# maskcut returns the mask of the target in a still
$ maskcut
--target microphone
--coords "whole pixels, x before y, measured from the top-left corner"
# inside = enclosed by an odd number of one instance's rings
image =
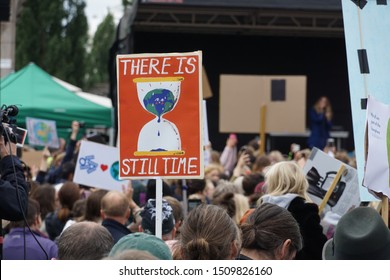
[[[17,106],[15,105],[11,105],[7,107],[6,110],[8,116],[16,116],[19,112],[19,110]]]

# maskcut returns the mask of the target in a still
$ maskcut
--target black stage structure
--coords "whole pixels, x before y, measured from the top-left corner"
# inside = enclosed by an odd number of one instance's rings
[[[341,5],[341,0],[191,0],[144,0],[136,3],[127,10],[118,27],[117,40],[111,50],[113,58],[116,53],[179,52],[203,50],[203,63],[207,72],[213,95],[207,102],[209,134],[214,149],[222,151],[228,134],[219,133],[219,74],[284,75],[307,75],[307,110],[319,96],[325,95],[329,97],[333,105],[335,129],[348,131],[349,135],[342,147],[350,151],[354,149],[353,140],[346,54]],[[293,141],[305,146],[307,140],[300,138],[274,141],[275,148],[288,153],[289,144]],[[239,134],[239,144],[243,145],[257,135]],[[114,76],[111,91],[114,96],[116,80]],[[111,74],[114,68],[111,62]]]

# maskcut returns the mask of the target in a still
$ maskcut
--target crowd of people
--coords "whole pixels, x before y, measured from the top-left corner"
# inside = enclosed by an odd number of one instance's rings
[[[276,151],[260,155],[258,141],[252,141],[239,148],[237,136],[230,135],[222,152],[209,149],[210,159],[206,166],[204,179],[178,180],[164,180],[163,188],[162,215],[161,219],[162,237],[156,237],[156,180],[135,180],[124,186],[122,191],[110,191],[77,184],[72,181],[77,159],[79,122],[73,121],[71,137],[55,150],[44,148],[40,165],[36,168],[25,166],[16,155],[16,144],[0,142],[1,160],[1,194],[9,197],[9,204],[0,204],[1,218],[12,221],[4,226],[3,258],[38,260],[50,259],[69,260],[133,259],[152,260],[246,260],[253,259],[294,260],[347,259],[390,259],[390,232],[378,212],[367,206],[357,207],[341,217],[331,238],[325,235],[318,206],[312,202],[308,194],[308,183],[302,168],[311,150],[291,151],[289,156]],[[335,151],[334,156],[347,164],[353,165],[353,161],[343,151]],[[187,201],[196,201],[200,204],[190,209],[182,202]],[[13,186],[19,186],[18,196],[11,196],[16,193]]]

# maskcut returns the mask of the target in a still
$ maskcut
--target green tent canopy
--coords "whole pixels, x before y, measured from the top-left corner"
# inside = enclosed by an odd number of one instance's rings
[[[85,123],[85,128],[112,128],[112,109],[105,107],[82,98],[55,82],[51,76],[35,64],[31,63],[20,70],[3,78],[0,82],[0,105],[16,105],[19,109],[19,113],[17,116],[17,126],[26,128],[26,117],[38,118],[56,121],[56,124],[60,137],[64,137],[64,131],[68,132],[73,120],[82,121]]]

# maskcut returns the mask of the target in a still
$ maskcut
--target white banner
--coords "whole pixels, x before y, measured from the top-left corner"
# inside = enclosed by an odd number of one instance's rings
[[[100,188],[108,190],[115,190],[122,191],[122,185],[127,185],[128,180],[118,180],[119,170],[119,153],[117,148],[88,141],[82,141],[79,153],[74,177],[73,181],[80,184],[86,185],[91,187]]]

